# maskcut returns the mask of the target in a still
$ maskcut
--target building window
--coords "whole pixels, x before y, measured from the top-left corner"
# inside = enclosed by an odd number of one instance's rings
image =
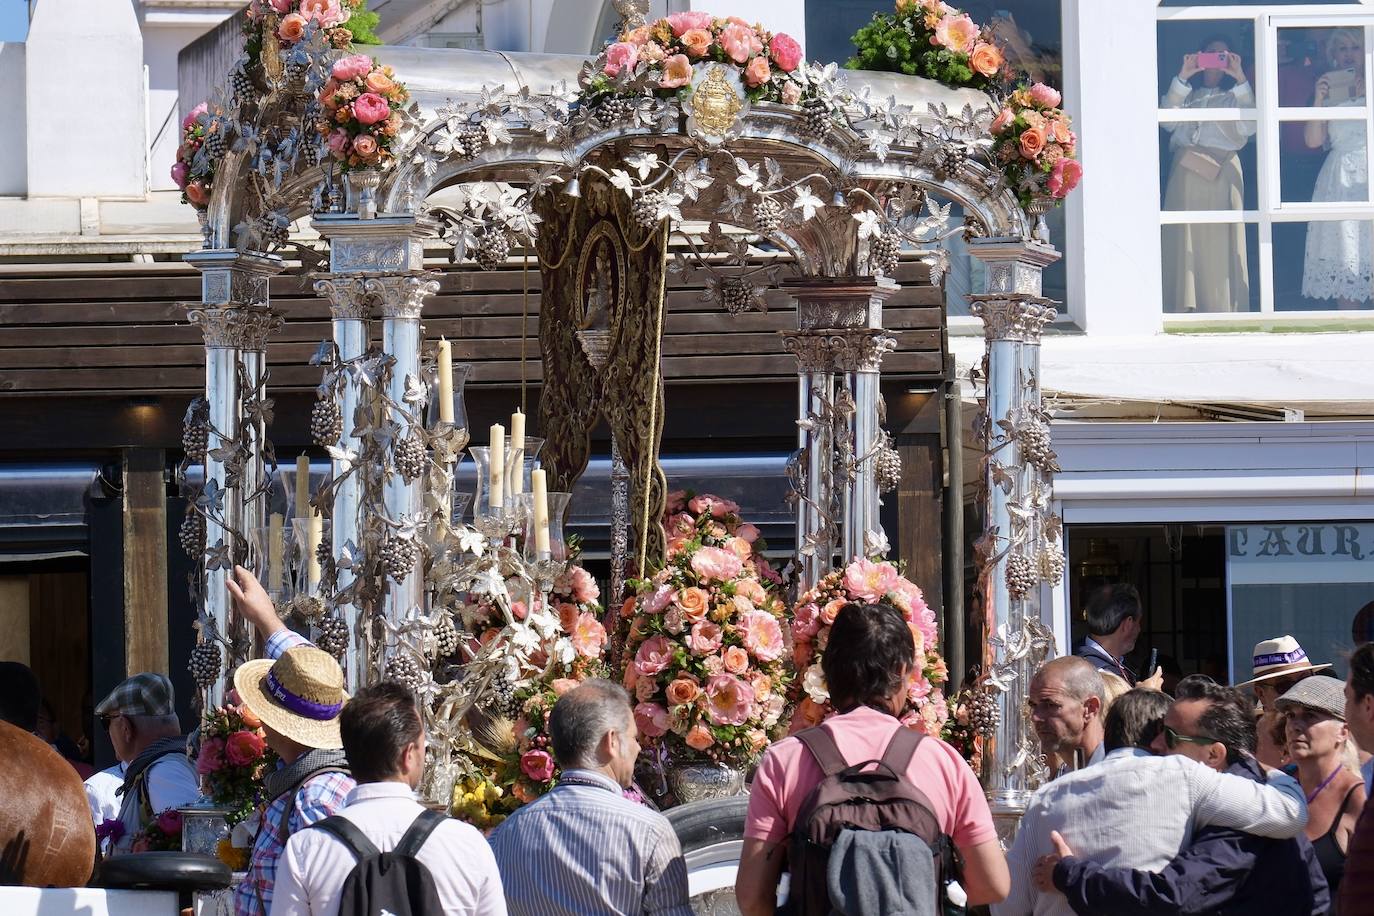
[[[1374,46],[1374,11],[1360,10],[1361,4],[1230,4],[1225,7],[1182,6],[1171,0],[1160,6],[1158,29],[1161,224],[1163,307],[1171,322],[1224,322],[1240,316],[1270,313],[1340,313],[1374,309],[1374,209],[1368,179],[1370,53]]]

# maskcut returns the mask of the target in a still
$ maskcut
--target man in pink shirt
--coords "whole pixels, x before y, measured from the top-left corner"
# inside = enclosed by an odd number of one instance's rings
[[[880,759],[900,724],[896,716],[906,703],[908,677],[915,664],[914,641],[902,614],[887,604],[850,605],[838,613],[821,664],[837,714],[824,723],[848,764]],[[777,883],[786,866],[788,842],[804,800],[824,778],[819,764],[796,737],[789,737],[767,750],[752,784],[743,844],[735,894],[743,916],[774,915]],[[921,741],[907,771],[907,778],[928,797],[942,832],[949,836],[965,862],[961,881],[971,906],[1000,901],[1007,895],[1011,881],[985,796],[973,772],[954,748],[931,736]]]

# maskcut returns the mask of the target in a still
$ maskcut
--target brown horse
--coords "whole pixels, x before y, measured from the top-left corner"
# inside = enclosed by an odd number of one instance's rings
[[[71,765],[40,738],[0,720],[0,885],[18,885],[40,887],[79,887],[85,885],[92,874],[96,845],[93,820],[82,782]]]

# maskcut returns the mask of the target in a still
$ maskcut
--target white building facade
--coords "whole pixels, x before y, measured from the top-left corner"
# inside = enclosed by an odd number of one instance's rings
[[[1146,643],[1183,670],[1243,675],[1255,640],[1293,632],[1315,657],[1328,661],[1374,632],[1374,499],[1367,477],[1374,440],[1374,207],[1368,184],[1374,39],[1374,4],[1361,2],[1207,4],[1151,0],[968,0],[960,5],[996,31],[1017,66],[1061,88],[1080,135],[1086,181],[1050,222],[1064,259],[1047,276],[1047,294],[1063,300],[1062,316],[1043,344],[1042,385],[1059,398],[1055,437],[1064,469],[1056,494],[1066,524],[1070,574],[1045,602],[1062,645],[1070,644],[1085,592],[1102,581],[1132,581],[1149,607]],[[0,97],[0,118],[22,127],[0,137],[0,259],[55,253],[168,258],[194,245],[196,226],[168,179],[183,112],[197,101],[176,98],[177,52],[242,6],[217,0],[34,0],[28,42],[0,46],[0,75],[25,91]],[[372,0],[388,43],[588,54],[601,45],[619,18],[610,0]],[[798,37],[811,57],[844,60],[852,32],[888,0],[758,0],[736,8],[693,0],[653,0],[652,14],[695,7],[742,15]],[[951,345],[962,377],[982,354],[981,333],[962,296],[980,287],[973,262],[961,259],[948,284]],[[69,121],[46,113],[71,110],[74,98],[102,109],[100,142],[74,142]]]

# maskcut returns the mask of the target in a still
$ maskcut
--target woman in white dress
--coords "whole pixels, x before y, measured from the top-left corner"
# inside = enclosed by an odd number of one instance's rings
[[[1163,227],[1164,283],[1167,309],[1172,312],[1233,312],[1250,310],[1250,296],[1245,225],[1238,223],[1191,223]],[[1170,133],[1171,166],[1163,202],[1165,210],[1212,211],[1240,211],[1244,205],[1244,175],[1238,151],[1248,144],[1256,131],[1255,121],[1192,121],[1164,123],[1160,126]],[[1231,51],[1226,39],[1216,38],[1203,44],[1204,57],[1197,53],[1185,55],[1180,70],[1161,101],[1162,108],[1254,108],[1255,96],[1242,67],[1241,56]]]
[[[1341,309],[1366,307],[1372,296],[1374,261],[1371,252],[1374,236],[1368,220],[1311,221],[1307,234],[1302,290],[1304,297],[1321,300],[1336,300]],[[1304,137],[1309,147],[1329,149],[1315,184],[1312,200],[1368,202],[1368,170],[1365,120],[1308,121]],[[1315,86],[1314,106],[1365,106],[1364,50],[1360,30],[1338,29],[1328,39],[1327,56],[1333,69],[1320,77]]]

